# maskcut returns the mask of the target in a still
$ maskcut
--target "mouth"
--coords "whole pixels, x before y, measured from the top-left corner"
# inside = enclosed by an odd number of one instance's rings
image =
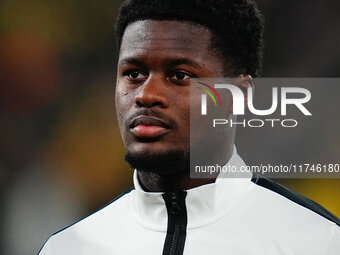
[[[129,129],[132,133],[132,134],[138,138],[145,139],[153,139],[158,138],[162,136],[170,131],[170,129],[169,125],[162,120],[155,117],[149,116],[139,116],[132,121],[129,127]]]

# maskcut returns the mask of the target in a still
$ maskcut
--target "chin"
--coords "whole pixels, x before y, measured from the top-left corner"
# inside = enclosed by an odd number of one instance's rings
[[[126,147],[126,150],[128,154],[138,154],[138,153],[142,155],[158,155],[160,156],[177,151],[178,152],[183,150],[182,148],[178,148],[174,147],[174,143],[167,143],[163,141],[147,142],[141,142],[137,141],[139,142],[134,142],[130,144],[130,145]]]
[[[172,175],[181,173],[189,171],[190,167],[190,157],[189,150],[170,149],[164,150],[159,149],[155,148],[147,148],[149,149],[139,150],[127,151],[125,159],[131,167],[140,171],[151,172],[156,173],[160,175]]]

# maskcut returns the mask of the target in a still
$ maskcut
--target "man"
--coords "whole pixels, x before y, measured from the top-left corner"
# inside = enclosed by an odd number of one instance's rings
[[[252,85],[251,78],[256,76],[261,62],[263,23],[261,15],[253,2],[244,0],[129,0],[122,5],[116,28],[119,51],[116,94],[116,105],[121,134],[127,151],[126,159],[135,170],[134,175],[134,189],[94,214],[52,236],[40,251],[41,255],[71,254],[212,254],[340,254],[340,240],[339,219],[317,204],[271,181],[250,175],[244,178],[222,178],[216,175],[211,178],[189,179],[190,127],[190,79],[232,77],[236,79],[235,84],[243,90]],[[241,167],[245,164],[237,154],[234,144],[235,129],[227,131],[219,145],[224,147],[214,157],[223,164]]]

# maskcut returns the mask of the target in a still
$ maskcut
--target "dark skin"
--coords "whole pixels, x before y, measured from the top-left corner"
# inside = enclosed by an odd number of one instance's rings
[[[150,155],[156,154],[160,151],[175,150],[189,151],[190,143],[190,78],[211,78],[224,76],[224,60],[210,47],[211,39],[211,34],[209,30],[199,25],[176,21],[163,21],[145,20],[130,24],[126,29],[123,37],[119,56],[116,89],[116,108],[122,137],[127,151],[137,153],[142,153]],[[190,179],[188,174],[183,173],[165,176],[155,173],[141,171],[137,169],[138,177],[143,188],[148,191],[185,190],[206,184],[214,182],[216,177],[201,179]],[[165,130],[161,130],[162,135],[146,139],[128,127],[132,116],[142,109],[151,109],[161,113],[168,118],[174,120],[172,124],[164,120],[168,125]],[[233,138],[223,147],[223,156],[220,155],[219,161],[226,162],[232,154]]]

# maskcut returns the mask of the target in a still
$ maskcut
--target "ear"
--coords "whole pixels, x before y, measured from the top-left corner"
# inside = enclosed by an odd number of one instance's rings
[[[234,83],[234,85],[241,89],[244,95],[244,102],[245,110],[248,106],[248,87],[254,97],[255,89],[253,78],[248,74],[246,75],[241,74],[241,75],[237,77]]]

